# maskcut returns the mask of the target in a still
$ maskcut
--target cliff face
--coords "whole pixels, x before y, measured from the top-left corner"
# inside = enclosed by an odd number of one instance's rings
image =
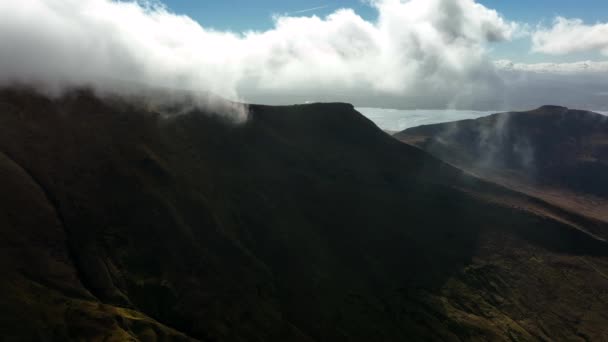
[[[418,149],[395,141],[346,104],[320,104],[284,107],[250,106],[249,120],[236,125],[218,114],[194,110],[168,117],[132,100],[97,97],[86,91],[76,91],[54,100],[27,90],[7,89],[0,91],[0,188],[0,252],[3,277],[0,281],[0,334],[18,339],[69,339],[250,341],[390,341],[410,339],[528,339],[601,338],[608,319],[608,300],[604,293],[608,264],[606,243],[583,228],[589,221],[568,219],[548,205],[536,203],[534,199],[470,177]],[[596,231],[605,227],[594,222]]]

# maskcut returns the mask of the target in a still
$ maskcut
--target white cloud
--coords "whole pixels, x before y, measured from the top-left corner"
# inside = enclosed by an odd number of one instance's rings
[[[200,88],[203,84],[205,89],[228,94],[232,92],[236,73],[229,57],[238,38],[232,34],[206,31],[188,17],[170,14],[160,7],[141,6],[135,3],[117,2],[106,0],[22,0],[18,1],[0,1],[0,81],[41,81],[55,85],[88,83],[103,86],[116,80],[148,83],[152,85],[188,88]]]
[[[145,83],[150,85],[211,91],[229,97],[245,96],[249,99],[264,99],[264,93],[279,97],[296,94],[310,98],[326,99],[330,93],[336,100],[359,98],[362,94],[397,97],[402,95],[441,106],[485,92],[489,86],[497,82],[494,67],[486,58],[485,47],[488,43],[510,39],[517,31],[517,25],[502,18],[497,12],[471,0],[375,0],[370,3],[379,11],[379,20],[368,22],[349,9],[338,10],[326,18],[278,16],[274,29],[262,32],[230,33],[207,29],[186,16],[172,14],[162,7],[107,0],[20,0],[0,2],[0,84],[15,81],[42,82],[55,86],[89,83],[102,88],[113,88],[116,80]]]
[[[92,85],[101,90],[116,92],[119,86],[138,84],[213,92],[227,97],[267,103],[289,103],[309,101],[348,101],[360,106],[404,108],[521,109],[549,103],[597,109],[606,97],[597,95],[608,91],[607,63],[587,62],[564,64],[520,64],[502,61],[492,64],[486,53],[488,44],[511,39],[526,29],[501,17],[499,13],[471,0],[376,0],[369,3],[378,10],[378,20],[367,21],[349,9],[338,10],[326,17],[306,16],[283,16],[275,18],[275,28],[261,32],[221,32],[208,29],[188,17],[171,13],[162,7],[143,2],[120,2],[108,0],[34,0],[0,1],[0,85],[16,81],[45,84],[61,89],[69,85]]]
[[[499,60],[494,62],[495,66],[500,70],[507,71],[515,71],[539,73],[566,74],[604,73],[608,72],[608,61],[582,61],[566,63],[534,63],[530,64],[524,63],[515,63],[509,60]]]
[[[560,55],[576,52],[595,51],[600,51],[603,55],[608,55],[608,23],[598,23],[594,25],[586,25],[581,19],[570,19],[562,17],[556,17],[551,28],[540,28],[532,35],[533,51],[549,54]]]

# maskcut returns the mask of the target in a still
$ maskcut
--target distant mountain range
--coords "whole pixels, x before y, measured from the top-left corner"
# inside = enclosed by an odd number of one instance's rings
[[[250,105],[248,121],[238,124],[207,110],[173,106],[174,115],[162,114],[144,101],[115,97],[101,98],[86,90],[73,91],[53,100],[26,88],[0,90],[0,292],[0,334],[8,340],[345,341],[469,340],[603,340],[608,322],[608,245],[605,240],[607,224],[601,216],[583,213],[501,180],[506,171],[518,185],[555,189],[600,200],[606,196],[596,172],[603,172],[606,153],[603,121],[592,114],[547,106],[531,113],[503,114],[461,124],[468,129],[450,134],[451,123],[402,132],[397,137],[422,148],[411,146],[389,136],[347,104],[318,104],[278,107]],[[470,172],[501,170],[495,178]],[[575,181],[568,177],[573,173],[590,178]]]

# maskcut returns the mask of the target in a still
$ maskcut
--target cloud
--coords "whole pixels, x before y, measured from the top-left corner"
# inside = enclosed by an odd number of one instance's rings
[[[582,61],[566,63],[533,63],[529,64],[525,63],[515,63],[509,60],[499,60],[494,62],[495,66],[500,70],[505,71],[514,71],[538,73],[546,73],[567,75],[578,74],[583,75],[589,73],[608,73],[608,61]]]
[[[275,29],[267,32],[248,34],[244,40],[252,45],[247,59],[256,70],[248,70],[257,77],[257,87],[270,89],[331,87],[341,90],[364,87],[372,91],[403,94],[428,83],[429,88],[449,88],[453,83],[479,77],[485,67],[484,43],[509,39],[514,28],[494,12],[469,0],[413,0],[409,1],[385,0],[373,2],[379,13],[378,23],[367,22],[351,10],[340,10],[325,18],[311,17],[283,17],[277,19]]]
[[[596,62],[524,64],[501,61],[494,63],[487,58],[488,45],[517,37],[525,28],[504,18],[497,12],[471,0],[377,0],[369,2],[378,12],[378,19],[367,21],[350,9],[340,9],[325,17],[284,15],[276,18],[274,27],[268,31],[222,32],[207,28],[188,17],[172,13],[157,3],[102,0],[21,0],[0,2],[0,86],[16,81],[43,85],[59,91],[70,86],[90,85],[101,91],[118,92],[132,91],[144,84],[153,87],[193,90],[251,102],[282,104],[310,101],[344,101],[367,107],[435,109],[440,108],[491,110],[524,109],[550,103],[593,109],[605,108],[605,96],[597,95],[608,92],[608,63]],[[206,95],[202,95],[204,103],[214,102]]]
[[[538,52],[555,55],[562,55],[577,52],[598,51],[608,56],[608,23],[600,23],[593,25],[586,25],[581,19],[570,19],[562,17],[556,17],[551,28],[541,28],[532,34],[533,51]]]
[[[602,93],[608,92],[608,61],[601,62],[587,61],[568,63],[537,63],[531,64],[517,63],[507,60],[495,61],[495,66],[504,86],[501,94],[502,102],[496,102],[494,109],[509,110],[523,110],[535,108],[542,105],[551,104],[564,106],[572,108],[592,110],[607,110],[608,106]]]
[[[110,91],[119,83],[130,82],[166,87],[207,91],[228,97],[271,102],[294,101],[300,98],[336,100],[360,99],[366,97],[401,99],[423,106],[445,106],[470,101],[476,96],[481,96],[500,83],[493,64],[486,58],[486,44],[510,39],[517,32],[518,26],[506,20],[496,12],[472,0],[375,0],[370,3],[379,12],[377,21],[367,21],[349,9],[338,10],[326,17],[277,16],[274,29],[261,32],[222,32],[208,29],[186,16],[173,14],[164,7],[148,3],[104,0],[22,0],[0,2],[0,83],[6,84],[14,81],[43,83],[57,88],[73,85],[89,84]]]
[[[66,84],[91,84],[104,87],[117,81],[140,82],[152,85],[182,88],[198,88],[230,95],[233,91],[235,73],[229,56],[237,37],[231,34],[205,30],[190,18],[169,13],[162,7],[151,5],[145,6],[132,2],[117,2],[106,0],[22,0],[0,2],[0,42],[3,47],[0,51],[0,81],[45,82],[57,87]]]

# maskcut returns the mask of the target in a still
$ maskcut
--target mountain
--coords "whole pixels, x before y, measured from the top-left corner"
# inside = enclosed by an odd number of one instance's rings
[[[608,320],[608,245],[596,232],[607,228],[603,222],[577,217],[527,195],[470,176],[419,149],[393,139],[347,104],[316,104],[280,107],[248,105],[249,120],[234,123],[219,110],[198,109],[186,100],[164,107],[142,98],[99,96],[89,90],[76,90],[51,99],[25,87],[0,90],[0,188],[0,308],[0,333],[7,340],[339,341],[460,340],[602,340]]]
[[[450,163],[486,179],[538,198],[569,211],[581,214],[608,223],[608,117],[588,111],[574,110],[556,106],[544,106],[533,111],[502,113],[478,119],[418,127],[406,130],[395,135],[398,139],[417,146]]]

